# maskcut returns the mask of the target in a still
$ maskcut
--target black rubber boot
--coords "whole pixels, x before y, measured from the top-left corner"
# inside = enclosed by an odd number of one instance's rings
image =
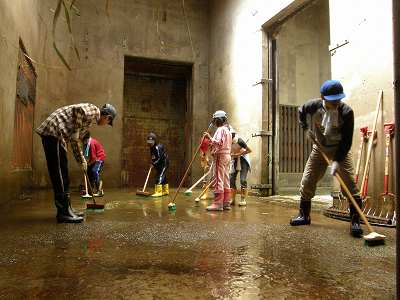
[[[360,217],[357,211],[353,205],[351,204],[353,203],[349,203],[350,211],[350,216],[351,220],[350,227],[350,234],[355,237],[361,237],[363,233],[363,231],[361,228],[360,221]],[[361,208],[362,202],[361,198],[358,196],[353,196],[357,203],[360,208]]]
[[[64,196],[66,200],[69,204],[69,210],[73,212],[72,213],[79,217],[83,217],[85,216],[84,212],[77,211],[72,208],[70,197],[70,193],[65,193]]]
[[[290,220],[290,225],[295,226],[306,225],[310,225],[311,223],[310,213],[311,207],[311,201],[306,201],[302,199],[301,199],[300,203],[300,207],[298,216]]]
[[[70,206],[70,202],[63,192],[62,194],[57,194],[55,197],[55,204],[57,208],[57,214],[56,218],[58,223],[81,223],[83,220],[83,218],[78,216],[73,213],[71,208]]]

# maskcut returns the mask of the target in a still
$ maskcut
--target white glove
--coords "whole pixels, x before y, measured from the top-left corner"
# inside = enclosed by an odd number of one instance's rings
[[[83,171],[87,172],[87,167],[88,169],[87,163],[87,162],[88,161],[84,160],[81,165],[81,167]]]
[[[337,161],[333,161],[331,167],[331,175],[334,176],[335,176],[336,172],[338,171],[340,166],[338,162]]]

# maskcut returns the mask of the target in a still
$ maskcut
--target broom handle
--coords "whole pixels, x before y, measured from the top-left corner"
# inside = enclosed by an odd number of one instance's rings
[[[194,184],[186,191],[192,191],[192,189],[196,187],[206,176],[208,176],[211,170],[212,164],[211,165],[211,166],[207,172]]]
[[[214,181],[215,180],[210,180],[210,181],[202,191],[198,197],[199,198],[200,198],[206,193],[207,189],[211,186]]]
[[[88,188],[86,176],[84,174],[84,178],[85,190],[87,196],[88,194]]]
[[[85,180],[85,184],[86,182],[89,187],[90,191],[90,195],[92,199],[94,204],[96,205],[95,198],[93,195],[93,191],[90,181],[88,179],[87,171],[83,170],[82,170],[84,174]]]
[[[201,141],[198,146],[194,155],[188,166],[180,183],[175,193],[173,198],[172,203],[174,203],[178,193],[179,193],[180,190],[184,181],[185,180],[191,166],[197,155],[199,151],[204,138],[204,135],[201,139]],[[209,131],[212,125],[212,123],[210,123],[207,129],[207,133]]]
[[[334,176],[337,178],[340,184],[347,194],[353,205],[366,225],[370,233],[374,232],[374,230],[369,223],[363,212],[361,210],[345,183],[341,177],[337,172]],[[330,160],[329,159],[323,150],[323,146],[314,138],[312,138],[313,142],[318,145],[318,149],[324,158],[328,165],[330,164]]]
[[[144,192],[147,186],[148,181],[151,171],[153,167],[154,166],[150,166],[147,176],[145,182],[144,186],[142,190],[142,192]]]
[[[364,186],[368,183],[366,182],[369,170],[369,167],[372,149],[373,148],[374,138],[379,112],[383,96],[383,91],[381,90],[380,89],[379,93],[375,117],[373,125],[371,137],[369,140],[368,149],[366,158],[366,162],[363,174],[363,176],[361,188],[361,192],[364,194],[365,189],[366,191],[366,186]],[[362,195],[365,196],[367,195]]]

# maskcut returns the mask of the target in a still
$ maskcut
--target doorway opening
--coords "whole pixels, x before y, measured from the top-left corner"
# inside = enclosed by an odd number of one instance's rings
[[[274,194],[290,194],[297,193],[305,163],[311,150],[311,144],[307,139],[297,120],[297,108],[310,99],[319,98],[319,89],[321,84],[331,77],[331,62],[329,49],[330,39],[329,12],[329,0],[324,0],[306,1],[296,1],[279,13],[264,25],[264,38],[268,46],[264,48],[263,58],[268,61],[263,72],[268,76],[265,95],[263,102],[267,104],[263,106],[265,110],[263,114],[269,116],[269,126],[272,133],[268,154],[272,159],[272,166],[265,166],[270,169],[269,175]],[[325,176],[318,184],[318,191],[330,191],[332,184],[330,176]]]
[[[149,133],[154,132],[157,136],[159,142],[165,146],[169,159],[169,166],[167,177],[171,186],[177,186],[184,173],[190,142],[189,130],[190,126],[191,90],[192,65],[188,64],[133,57],[125,57],[124,80],[123,128],[121,184],[125,187],[138,187],[143,186],[151,161],[150,151],[146,141]],[[153,182],[150,178],[149,185]]]

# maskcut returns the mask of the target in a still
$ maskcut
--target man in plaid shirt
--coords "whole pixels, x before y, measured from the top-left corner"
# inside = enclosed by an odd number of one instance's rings
[[[57,221],[68,223],[79,223],[83,221],[83,214],[75,212],[71,206],[69,188],[68,163],[67,156],[67,144],[70,144],[76,161],[80,164],[83,171],[87,172],[87,163],[84,157],[81,144],[82,138],[86,134],[87,130],[92,124],[103,125],[108,124],[112,126],[113,120],[116,116],[116,110],[112,105],[106,104],[101,108],[89,103],[81,103],[62,107],[53,112],[35,131],[41,136],[47,163],[49,175],[51,179],[54,192],[55,203],[57,210]]]

